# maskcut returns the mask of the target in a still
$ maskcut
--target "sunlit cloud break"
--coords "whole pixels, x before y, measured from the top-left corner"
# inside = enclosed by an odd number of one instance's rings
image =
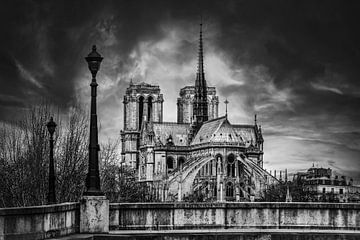
[[[336,88],[330,87],[317,83],[312,82],[310,83],[313,88],[317,90],[325,91],[329,91],[340,95],[343,95],[343,92],[340,90]]]
[[[15,59],[14,59],[16,66],[19,72],[23,79],[28,81],[35,85],[35,86],[39,88],[43,88],[42,84],[37,80],[36,79],[29,71],[25,69],[21,63]]]

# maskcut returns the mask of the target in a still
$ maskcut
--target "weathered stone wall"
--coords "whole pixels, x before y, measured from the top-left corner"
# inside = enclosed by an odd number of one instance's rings
[[[275,229],[295,229],[308,231],[319,230],[325,231],[330,230],[360,230],[360,204],[300,203],[138,203],[128,204],[115,203],[110,205],[110,230],[121,229],[135,230],[146,229],[231,229],[235,230],[240,229]],[[79,203],[65,203],[55,205],[0,209],[0,240],[17,239],[41,239],[66,235],[79,232]]]
[[[275,229],[305,229],[360,230],[360,204],[341,204],[319,203],[258,203],[253,203],[147,203],[125,204],[110,204],[110,229],[193,229],[216,228],[227,228],[244,229],[248,228]]]
[[[74,233],[79,232],[79,203],[65,203],[61,204],[29,207],[15,208],[8,208],[0,209],[0,240],[23,239],[41,239],[62,236]]]

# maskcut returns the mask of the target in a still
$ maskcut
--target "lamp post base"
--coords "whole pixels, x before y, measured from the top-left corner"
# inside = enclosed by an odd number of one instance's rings
[[[80,233],[109,233],[109,200],[107,200],[105,196],[83,196],[80,202]]]

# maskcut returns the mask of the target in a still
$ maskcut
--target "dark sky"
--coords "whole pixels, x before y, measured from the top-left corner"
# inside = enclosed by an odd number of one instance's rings
[[[65,113],[76,100],[88,104],[90,97],[90,77],[83,57],[87,55],[93,43],[98,45],[98,51],[105,57],[98,75],[99,89],[99,116],[101,127],[101,138],[116,137],[122,127],[122,100],[124,92],[130,81],[159,84],[165,99],[165,121],[176,121],[176,99],[179,89],[194,82],[195,77],[199,20],[203,15],[204,29],[205,71],[208,84],[216,86],[221,102],[229,98],[230,122],[235,123],[251,123],[256,112],[263,128],[265,143],[265,168],[274,169],[305,170],[313,164],[333,168],[336,172],[360,179],[360,32],[360,1],[293,1],[289,0],[249,1],[37,1],[17,1],[2,1],[0,12],[1,45],[0,54],[0,121],[8,122],[20,117],[22,112],[41,98],[48,98]],[[219,110],[222,115],[225,109],[222,103]]]

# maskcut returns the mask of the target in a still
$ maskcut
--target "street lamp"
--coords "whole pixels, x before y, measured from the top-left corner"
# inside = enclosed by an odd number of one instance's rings
[[[56,126],[57,126],[55,122],[53,121],[53,117],[51,117],[49,122],[46,124],[47,128],[50,135],[50,141],[49,139],[50,144],[49,167],[49,181],[48,188],[49,186],[48,193],[48,204],[55,204],[56,202],[55,183],[55,173],[54,168],[53,149],[53,145],[54,141],[53,139],[53,135],[55,131]]]
[[[90,129],[90,133],[89,156],[89,160],[88,171],[86,181],[86,187],[87,189],[84,195],[92,196],[96,196],[103,195],[100,189],[100,182],[98,160],[98,152],[100,149],[98,142],[98,129],[97,124],[96,101],[96,89],[98,85],[96,81],[96,75],[100,67],[100,64],[103,59],[100,54],[96,51],[96,47],[97,46],[93,45],[92,50],[85,59],[88,63],[88,67],[92,75],[91,88],[91,106]]]

